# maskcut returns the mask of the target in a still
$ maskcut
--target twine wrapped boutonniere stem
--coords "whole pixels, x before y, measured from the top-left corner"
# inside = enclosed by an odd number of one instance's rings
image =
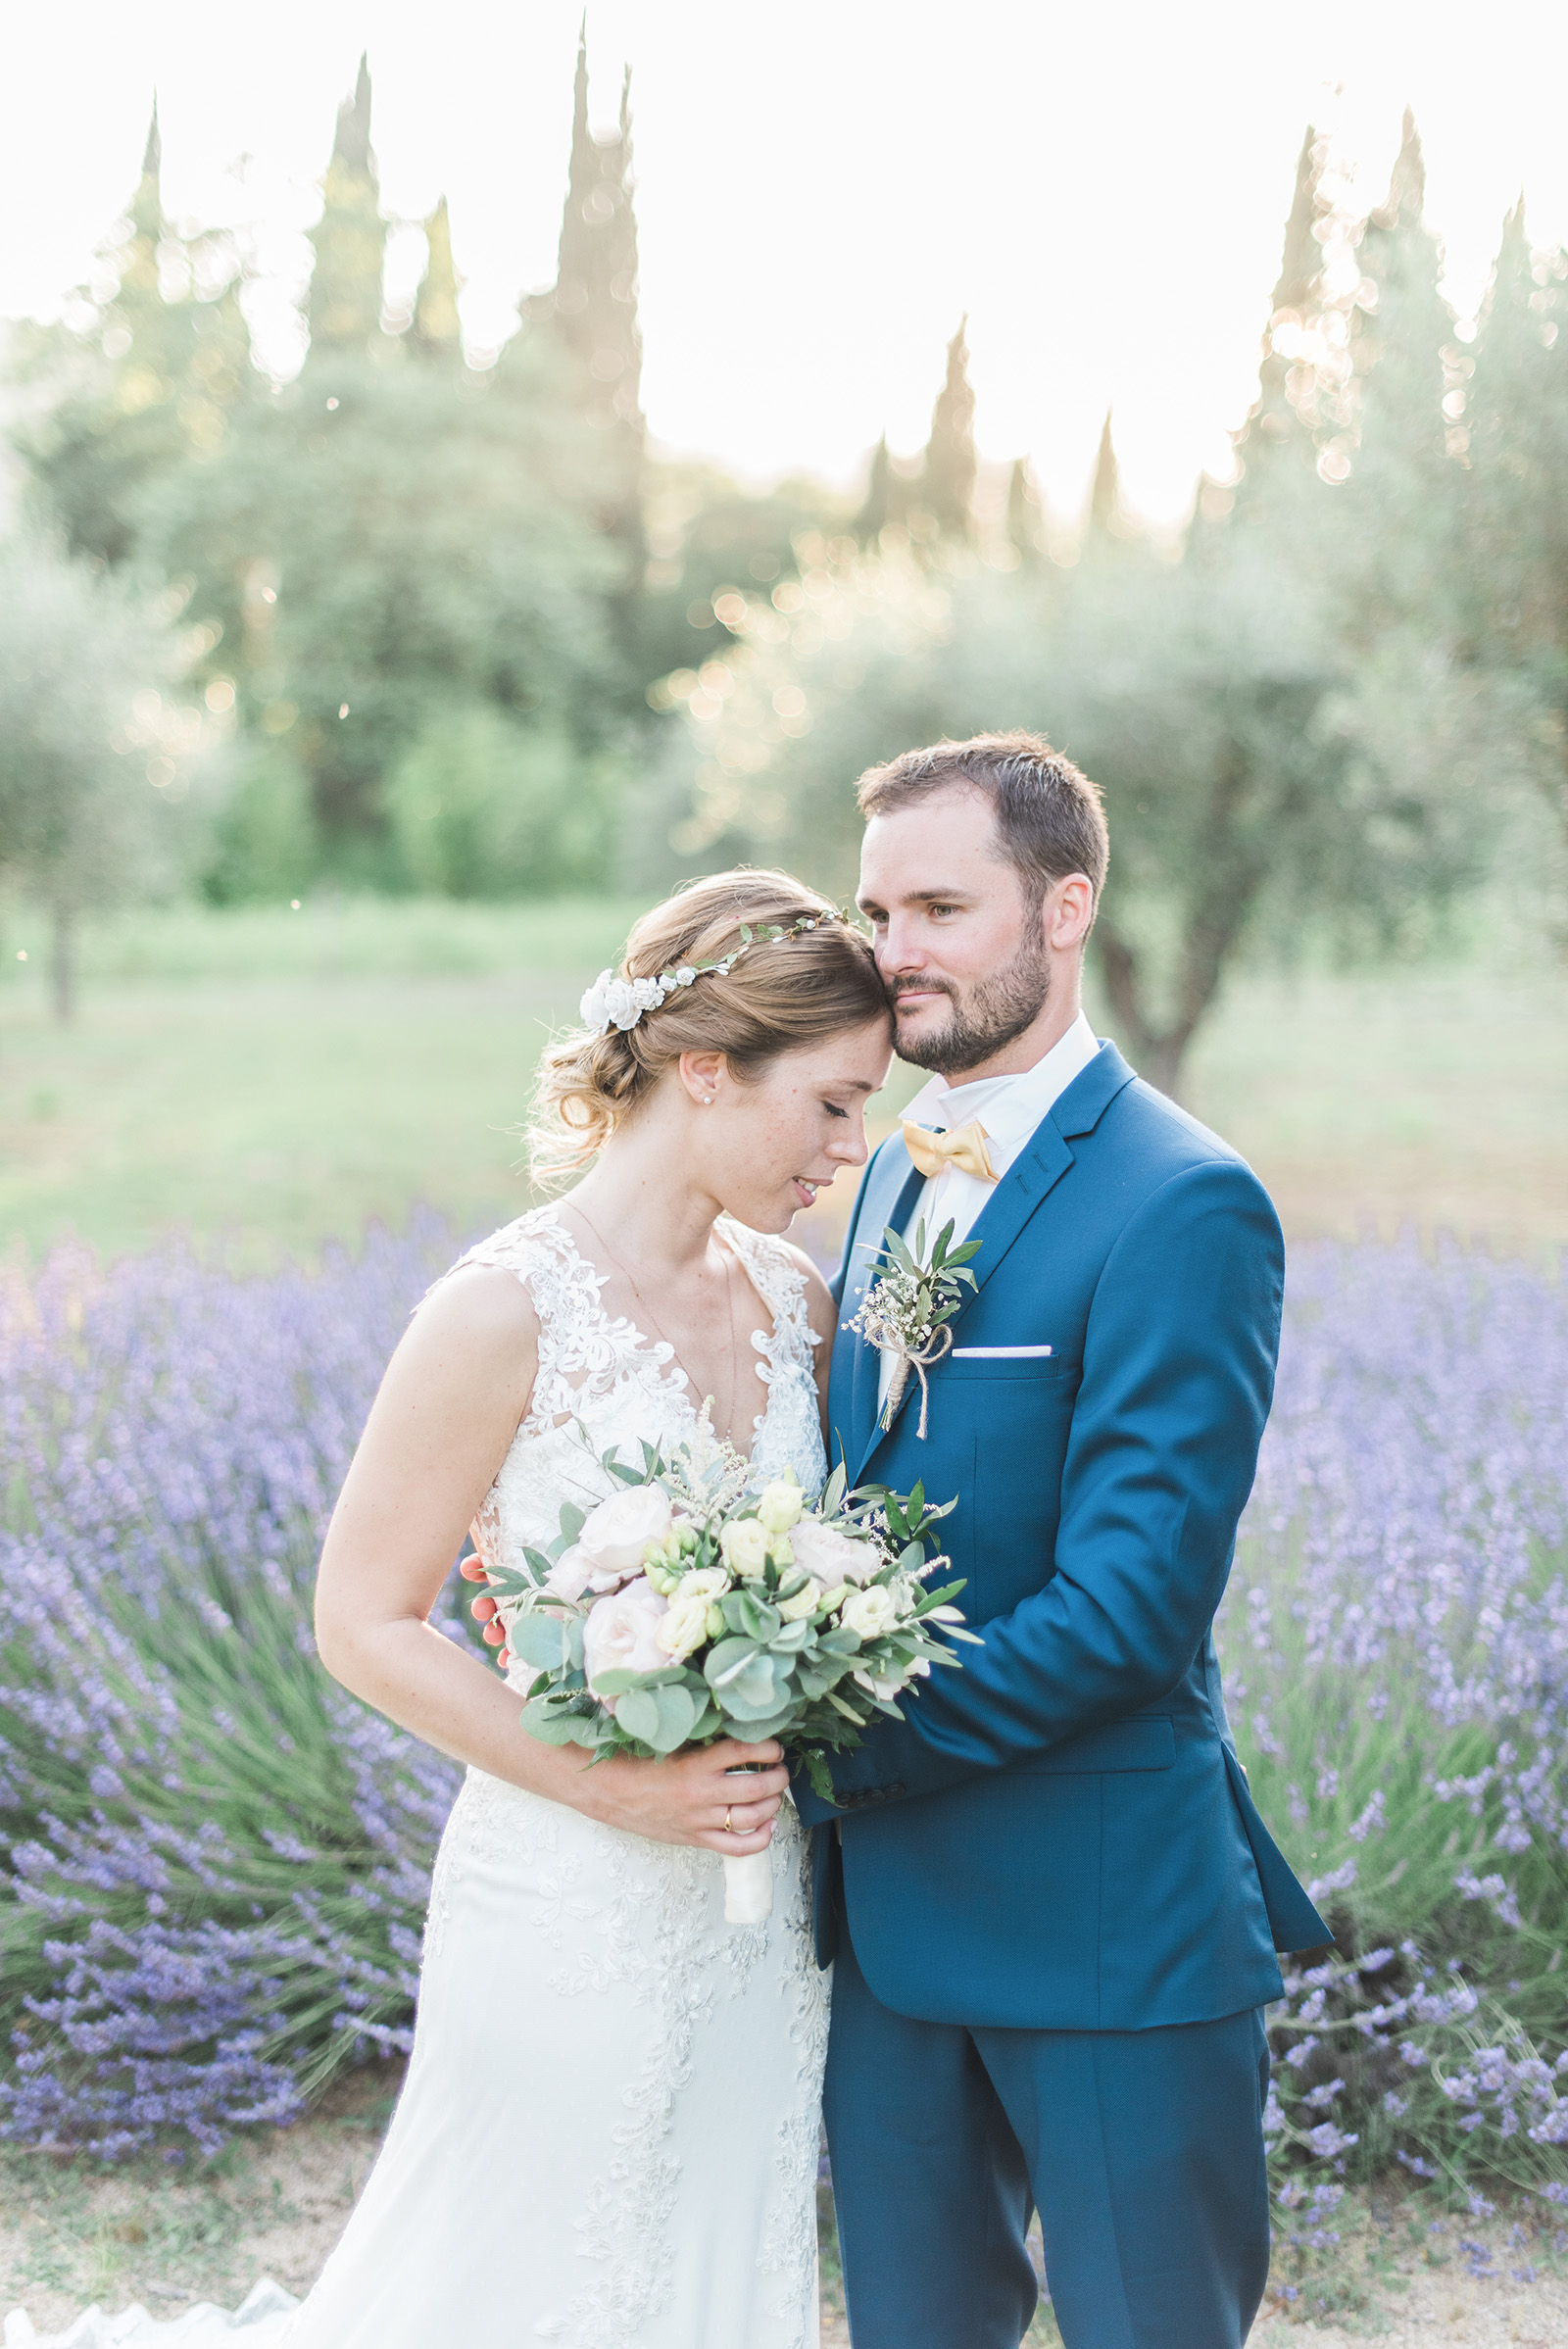
[[[929,1391],[926,1372],[948,1352],[954,1343],[949,1325],[962,1303],[962,1287],[975,1288],[975,1275],[966,1267],[981,1246],[973,1241],[953,1247],[954,1220],[945,1225],[926,1259],[926,1228],[923,1218],[916,1227],[913,1248],[891,1226],[884,1230],[883,1245],[872,1264],[877,1277],[850,1325],[891,1360],[891,1377],[880,1422],[883,1433],[890,1431],[912,1369],[918,1377],[922,1395],[916,1436],[923,1441],[927,1433]]]

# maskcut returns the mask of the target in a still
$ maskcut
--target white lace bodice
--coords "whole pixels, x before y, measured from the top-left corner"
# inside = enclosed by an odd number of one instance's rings
[[[582,1254],[552,1205],[531,1210],[468,1250],[451,1270],[479,1265],[508,1269],[527,1287],[539,1321],[538,1368],[530,1405],[472,1528],[475,1546],[490,1563],[522,1566],[522,1546],[542,1547],[557,1536],[564,1502],[589,1508],[619,1489],[598,1458],[611,1448],[635,1463],[643,1443],[701,1450],[714,1441],[667,1342],[650,1342],[628,1318],[611,1318],[600,1300],[604,1278]],[[717,1228],[771,1316],[771,1328],[750,1333],[767,1404],[754,1422],[753,1482],[762,1483],[791,1469],[808,1493],[819,1490],[827,1474],[811,1351],[819,1342],[807,1317],[804,1275],[783,1244],[723,1217]]]

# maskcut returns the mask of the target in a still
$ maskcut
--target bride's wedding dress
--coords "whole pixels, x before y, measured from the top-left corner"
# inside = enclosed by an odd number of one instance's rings
[[[707,1851],[651,1842],[470,1769],[440,1844],[432,1884],[415,2042],[405,2087],[378,2162],[320,2279],[298,2309],[270,2285],[233,2316],[206,2307],[169,2325],[144,2316],[84,2320],[56,2343],[198,2349],[811,2349],[818,2340],[814,2187],[829,2001],[810,1944],[804,1831],[786,1800],[772,1841],[776,1905],[765,1925],[725,1926],[720,1858]],[[581,1421],[595,1453],[700,1442],[706,1432],[672,1353],[602,1308],[601,1280],[550,1207],[521,1216],[462,1260],[510,1269],[528,1287],[541,1325],[533,1403],[474,1525],[481,1553],[507,1563],[555,1537],[564,1500],[589,1505],[616,1489],[567,1421]],[[764,1304],[771,1327],[754,1334],[767,1397],[751,1456],[759,1479],[792,1468],[808,1491],[825,1475],[802,1276],[780,1245],[724,1219],[718,1228]]]

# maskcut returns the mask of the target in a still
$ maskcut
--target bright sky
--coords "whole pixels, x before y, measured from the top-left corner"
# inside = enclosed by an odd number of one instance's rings
[[[1429,161],[1428,218],[1446,242],[1450,298],[1474,311],[1504,212],[1523,186],[1537,241],[1568,240],[1568,144],[1561,132],[1568,15],[1560,0],[1493,0],[1481,19],[1454,0],[1322,0],[1291,12],[1259,0],[793,0],[782,8],[696,6],[695,0],[590,0],[592,109],[599,127],[612,122],[623,64],[632,65],[647,413],[658,440],[762,479],[796,467],[848,482],[884,427],[898,451],[923,442],[949,335],[967,310],[981,450],[995,459],[1030,453],[1055,507],[1079,503],[1106,405],[1113,406],[1125,494],[1154,518],[1179,514],[1200,467],[1225,467],[1227,428],[1246,413],[1304,122],[1334,126],[1371,203],[1384,193],[1405,103],[1414,106]],[[516,291],[550,283],[564,181],[578,0],[270,0],[266,8],[215,8],[209,0],[82,0],[50,9],[33,0],[13,10],[6,42],[12,103],[0,151],[0,316],[53,315],[133,187],[153,87],[163,117],[166,207],[177,219],[251,220],[271,285],[257,310],[273,355],[288,352],[286,292],[300,277],[338,102],[368,45],[374,81],[373,136],[388,212],[413,221],[448,193],[471,340],[499,341]],[[394,242],[394,269],[417,272],[420,246],[412,232]]]

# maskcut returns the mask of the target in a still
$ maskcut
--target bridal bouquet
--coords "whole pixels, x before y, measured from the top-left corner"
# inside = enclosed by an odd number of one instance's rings
[[[874,1486],[847,1494],[841,1468],[813,1505],[791,1475],[748,1492],[749,1464],[721,1445],[704,1460],[685,1449],[667,1458],[645,1443],[640,1468],[605,1453],[600,1464],[625,1488],[587,1512],[570,1503],[561,1510],[561,1533],[543,1551],[525,1550],[522,1570],[466,1560],[464,1572],[487,1588],[472,1603],[490,1641],[536,1668],[521,1718],[529,1733],[548,1742],[655,1758],[729,1737],[750,1744],[776,1738],[830,1799],[825,1751],[855,1745],[877,1713],[902,1719],[896,1697],[936,1664],[956,1664],[945,1639],[971,1639],[952,1602],[962,1583],[928,1590],[927,1579],[949,1560],[925,1555],[928,1530],[954,1506],[930,1507],[919,1485],[906,1496]],[[771,1908],[771,1858],[767,1852],[725,1860],[727,1919],[757,1922]]]

